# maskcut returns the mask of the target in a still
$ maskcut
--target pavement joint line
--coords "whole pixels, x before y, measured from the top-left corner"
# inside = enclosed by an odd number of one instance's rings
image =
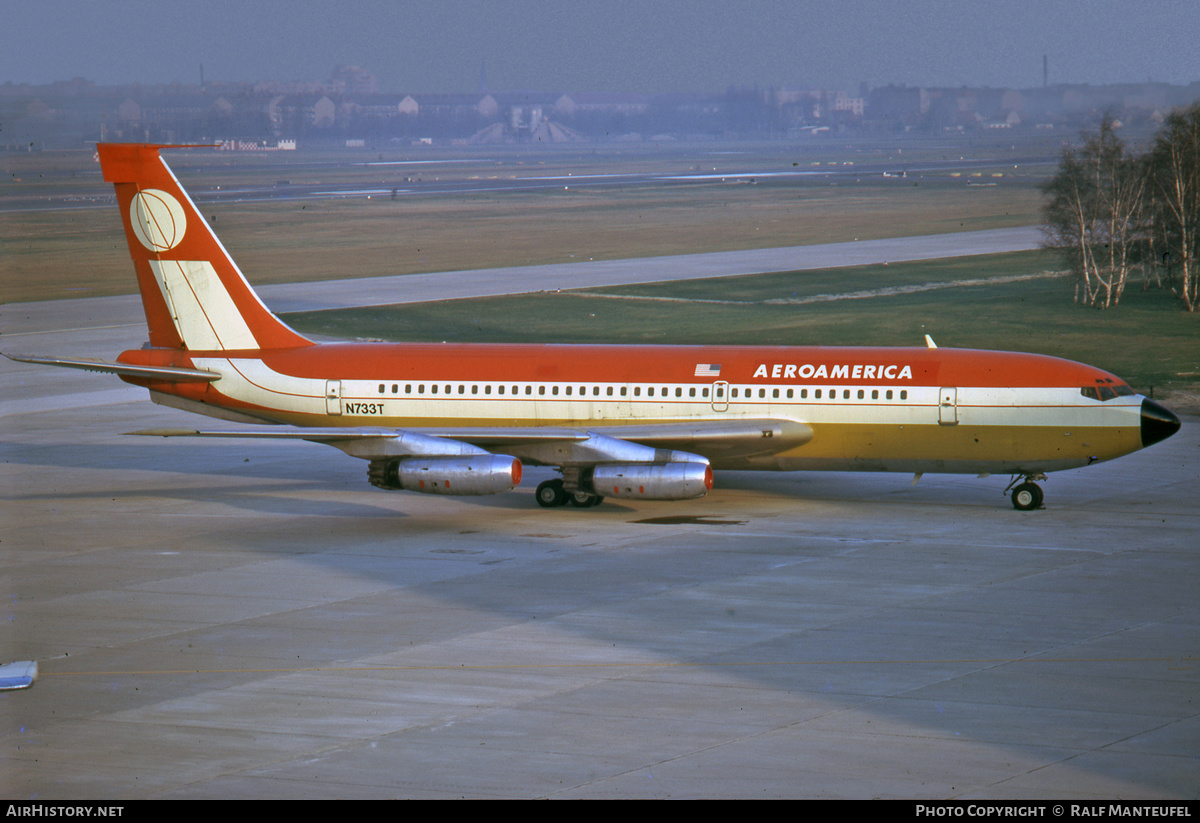
[[[720,663],[704,662],[638,662],[570,663],[484,664],[476,665],[454,664],[387,666],[328,666],[289,668],[205,669],[191,669],[40,672],[40,679],[57,676],[165,675],[184,674],[254,674],[340,672],[465,670],[489,671],[493,670],[548,669],[706,667],[712,668],[796,666],[880,665],[1006,664],[1013,663],[1178,663],[1200,661],[1200,657],[1104,658],[1053,658],[1027,657],[1014,658],[878,660],[760,661]],[[1189,669],[1194,667],[1177,667],[1172,668]]]

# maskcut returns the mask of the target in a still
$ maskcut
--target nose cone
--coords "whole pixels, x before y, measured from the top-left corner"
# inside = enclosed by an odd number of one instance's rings
[[[1170,437],[1178,431],[1181,425],[1179,418],[1169,410],[1163,406],[1150,399],[1143,399],[1141,410],[1141,436],[1143,448]]]

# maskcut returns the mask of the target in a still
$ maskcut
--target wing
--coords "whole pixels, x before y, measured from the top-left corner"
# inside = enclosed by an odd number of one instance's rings
[[[322,443],[369,461],[368,478],[375,487],[445,494],[491,494],[511,489],[521,482],[522,462],[559,468],[563,479],[541,483],[536,494],[542,506],[561,505],[571,498],[579,505],[592,505],[604,496],[649,499],[688,499],[704,495],[712,487],[712,465],[736,465],[798,446],[812,439],[810,427],[790,419],[741,419],[581,428],[555,427],[494,427],[433,429],[329,428],[235,431],[207,431],[168,429],[133,432],[140,435],[294,439]]]
[[[327,444],[361,459],[373,460],[415,456],[452,456],[504,452],[533,464],[555,466],[623,462],[646,463],[690,462],[698,458],[717,463],[773,454],[805,444],[813,437],[809,426],[791,419],[738,419],[734,420],[705,420],[682,423],[640,424],[585,427],[496,427],[403,429],[330,427],[280,430],[204,431],[185,429],[157,429],[129,433],[142,436],[294,439]]]

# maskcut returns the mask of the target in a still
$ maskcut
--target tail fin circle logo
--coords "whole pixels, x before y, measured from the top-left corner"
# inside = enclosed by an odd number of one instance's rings
[[[163,252],[175,247],[182,241],[186,227],[186,220],[184,210],[178,200],[168,192],[157,189],[146,189],[135,194],[132,201],[130,211],[131,222],[135,235],[144,247],[153,252]]]

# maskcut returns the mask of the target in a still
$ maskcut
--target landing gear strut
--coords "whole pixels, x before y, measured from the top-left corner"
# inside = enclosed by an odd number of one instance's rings
[[[1011,498],[1014,508],[1021,511],[1029,511],[1042,507],[1044,496],[1042,489],[1032,480],[1046,480],[1045,473],[1034,474],[1015,477],[1006,490],[1011,489]],[[1017,480],[1022,480],[1018,485]]]
[[[603,501],[603,497],[581,490],[567,491],[564,485],[564,480],[555,478],[539,484],[535,493],[536,498],[539,505],[547,508],[563,506],[568,503],[577,508],[585,508],[598,505]]]

